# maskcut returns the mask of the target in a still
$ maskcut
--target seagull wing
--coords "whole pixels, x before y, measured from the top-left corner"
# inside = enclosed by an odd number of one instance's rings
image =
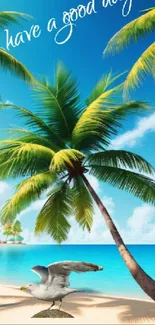
[[[68,261],[64,261],[62,262],[54,263],[48,266],[49,272],[55,273],[57,274],[61,274],[68,275],[73,271],[78,273],[92,271],[99,271],[103,270],[103,267],[101,267],[95,264],[83,262],[76,262]]]
[[[60,287],[58,288],[64,288],[69,287],[70,283],[69,282],[69,277],[68,275],[58,274],[54,274],[50,272],[47,284],[49,286],[51,286],[56,289],[56,288]]]
[[[38,266],[40,265],[33,267],[31,270],[38,275],[39,275],[39,276],[41,279],[41,283],[45,284],[48,280],[49,272],[48,273],[48,268],[47,268],[43,266]]]
[[[49,282],[54,286],[64,287],[68,287],[69,285],[69,279],[68,281],[69,276],[72,271],[75,272],[79,273],[93,271],[100,271],[104,268],[94,264],[83,262],[76,262],[68,261],[64,261],[62,262],[54,263],[48,266],[49,273],[49,277],[48,282]]]

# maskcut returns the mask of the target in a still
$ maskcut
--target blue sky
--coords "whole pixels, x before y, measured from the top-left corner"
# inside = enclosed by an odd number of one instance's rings
[[[25,22],[20,26],[11,26],[9,29],[10,34],[14,36],[19,32],[25,29],[28,30],[34,24],[39,24],[42,31],[41,36],[15,48],[10,48],[10,52],[23,62],[35,75],[46,75],[52,80],[55,67],[59,60],[63,61],[65,65],[70,68],[78,81],[82,99],[86,97],[103,74],[112,69],[113,73],[118,73],[128,70],[145,49],[154,39],[153,34],[147,36],[136,44],[131,44],[129,48],[120,53],[119,55],[103,58],[102,53],[109,39],[118,30],[127,23],[138,16],[141,10],[148,7],[148,2],[145,0],[133,0],[132,10],[129,16],[125,18],[122,15],[122,7],[125,0],[119,1],[115,6],[106,8],[101,7],[102,0],[96,0],[96,7],[97,13],[77,21],[71,38],[65,45],[57,45],[54,41],[55,32],[49,33],[46,30],[47,23],[50,18],[55,17],[60,28],[62,27],[62,13],[72,8],[76,8],[79,4],[87,4],[89,0],[33,0],[31,4],[27,1],[23,0],[1,0],[0,7],[0,11],[9,10],[25,12],[35,17],[31,22]],[[122,234],[126,236],[128,242],[154,242],[155,226],[155,209],[146,205],[142,202],[128,194],[113,188],[111,186],[98,184],[93,178],[92,180],[95,188],[104,200],[111,212]],[[155,136],[155,116],[152,111],[149,115],[137,118],[133,117],[129,118],[126,122],[122,131],[121,138],[117,138],[113,144],[115,148],[128,149],[141,155],[155,166],[153,151]],[[10,101],[14,103],[32,109],[32,104],[31,91],[25,83],[7,73],[0,70],[0,95],[4,101]],[[153,108],[155,103],[154,94],[154,80],[148,76],[139,89],[132,94],[132,100],[142,100],[151,103]],[[102,219],[96,209],[96,217],[97,221],[94,227],[93,233],[90,238],[80,230],[76,236],[76,243],[83,241],[88,242],[96,240],[99,238],[100,242],[109,242],[109,237],[104,226],[99,237],[100,222],[102,225]],[[26,236],[34,242],[33,231],[34,224],[37,213],[43,202],[37,202],[29,210],[25,211],[21,219]],[[6,137],[5,128],[21,124],[13,115],[9,110],[7,114],[1,112],[0,117],[1,138]],[[7,197],[11,195],[14,182],[9,181],[7,184],[1,183],[1,206]],[[5,35],[4,31],[0,31],[0,46],[5,48],[6,44]],[[149,7],[154,6],[154,0],[149,0]],[[44,236],[40,241],[47,241],[50,239]],[[70,235],[69,242],[73,241],[74,236]],[[76,226],[74,223],[73,228],[73,234]]]

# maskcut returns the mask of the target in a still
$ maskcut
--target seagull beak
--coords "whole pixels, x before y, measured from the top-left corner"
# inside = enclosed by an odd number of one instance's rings
[[[104,268],[100,266],[99,269],[99,271],[102,271]]]

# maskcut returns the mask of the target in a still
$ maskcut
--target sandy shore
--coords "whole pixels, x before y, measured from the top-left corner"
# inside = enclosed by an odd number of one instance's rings
[[[65,298],[63,303],[62,310],[72,314],[75,318],[73,319],[30,319],[34,314],[49,307],[49,303],[36,300],[28,294],[22,291],[20,291],[18,287],[0,286],[0,324],[155,324],[155,303],[150,301],[138,300],[112,297],[108,297],[100,295],[84,294],[73,294]]]

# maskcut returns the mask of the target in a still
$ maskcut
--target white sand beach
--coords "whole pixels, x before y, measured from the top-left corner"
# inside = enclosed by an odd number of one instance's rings
[[[28,294],[18,289],[18,287],[4,286],[0,285],[0,324],[155,324],[155,303],[151,301],[140,300],[112,297],[107,297],[102,295],[86,294],[73,294],[65,298],[63,303],[62,310],[72,314],[75,319],[50,319],[46,318],[42,319],[32,319],[31,317],[42,310],[49,308],[49,303],[36,300]]]

